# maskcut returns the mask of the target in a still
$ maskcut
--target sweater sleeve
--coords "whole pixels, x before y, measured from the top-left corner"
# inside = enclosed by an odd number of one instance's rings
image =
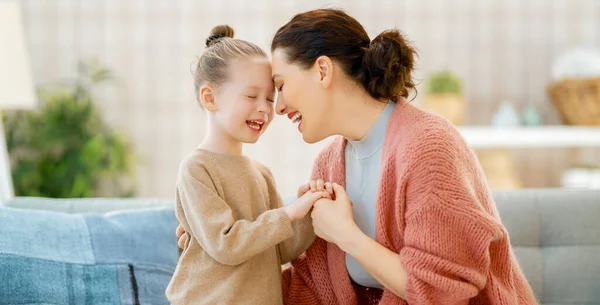
[[[307,250],[297,258],[291,261],[291,267],[284,270],[282,276],[282,288],[284,304],[297,305],[295,304],[310,305],[329,304],[321,300],[318,291],[317,293],[318,286],[327,276],[326,251],[326,242],[317,237]],[[327,180],[327,161],[331,152],[331,146],[328,146],[318,154],[313,165],[311,176],[310,180],[315,180],[320,179]],[[314,270],[318,274],[312,274]],[[311,255],[311,259],[307,258]]]
[[[407,270],[408,276],[406,295],[409,304],[466,304],[485,287],[490,268],[490,244],[502,237],[502,228],[498,221],[484,208],[482,200],[486,200],[483,177],[477,169],[476,162],[466,149],[445,146],[443,140],[422,149],[424,158],[415,162],[415,166],[410,169],[406,192],[407,209],[405,219],[404,246],[400,252],[400,256]]]
[[[293,230],[289,218],[282,209],[270,210],[262,214],[253,221],[242,219],[235,219],[228,203],[219,196],[209,173],[204,166],[187,166],[183,165],[180,169],[178,184],[178,197],[185,216],[193,236],[210,256],[220,263],[227,265],[238,265],[269,248],[274,247],[279,243],[293,235]]]
[[[278,244],[280,255],[281,263],[286,264],[300,256],[314,241],[316,236],[312,224],[312,219],[308,213],[305,217],[292,223],[294,235]],[[261,165],[262,171],[268,186],[271,209],[278,209],[283,207],[283,201],[277,190],[275,180],[270,170],[265,166]]]
[[[299,257],[314,241],[316,237],[312,224],[312,219],[309,214],[302,219],[295,222],[292,225],[294,232],[294,236],[285,240],[278,245],[280,250],[281,260],[281,264],[286,264]]]

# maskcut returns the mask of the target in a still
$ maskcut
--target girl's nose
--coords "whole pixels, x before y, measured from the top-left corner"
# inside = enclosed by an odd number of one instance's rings
[[[261,102],[258,108],[258,111],[261,112],[269,114],[272,110],[272,103],[267,100],[263,100],[265,101]]]

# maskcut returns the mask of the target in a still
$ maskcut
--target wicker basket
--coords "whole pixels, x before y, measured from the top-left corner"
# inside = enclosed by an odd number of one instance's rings
[[[465,115],[465,101],[461,95],[450,93],[443,93],[441,94],[431,94],[427,95],[422,99],[421,104],[424,109],[437,114],[447,119],[455,125],[459,125],[463,123]]]
[[[566,123],[572,125],[581,125],[596,126],[600,125],[600,78],[593,78],[591,79],[569,79],[550,85],[547,89],[550,98]]]

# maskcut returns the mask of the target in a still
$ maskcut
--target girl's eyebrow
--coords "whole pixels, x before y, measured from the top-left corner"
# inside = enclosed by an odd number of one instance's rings
[[[249,90],[260,90],[258,91],[265,89],[265,88],[259,86],[253,85],[249,86],[248,86],[244,89]]]
[[[262,90],[263,89],[259,86],[253,85],[249,85],[251,86],[246,87],[246,89],[258,90]]]

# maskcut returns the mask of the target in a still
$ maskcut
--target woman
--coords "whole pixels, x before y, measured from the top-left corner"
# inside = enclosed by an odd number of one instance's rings
[[[307,143],[314,143],[333,135],[340,136],[321,152],[316,159],[311,179],[334,182],[335,201],[322,199],[315,204],[312,215],[315,232],[319,237],[307,251],[292,263],[292,268],[284,271],[283,293],[287,304],[537,304],[535,297],[513,255],[506,230],[502,225],[478,161],[456,129],[448,121],[413,106],[406,99],[415,86],[411,76],[414,65],[415,50],[397,30],[384,31],[372,40],[357,21],[340,10],[320,9],[299,14],[277,31],[272,44],[272,61],[273,79],[279,92],[276,111],[299,123],[299,130]]]

